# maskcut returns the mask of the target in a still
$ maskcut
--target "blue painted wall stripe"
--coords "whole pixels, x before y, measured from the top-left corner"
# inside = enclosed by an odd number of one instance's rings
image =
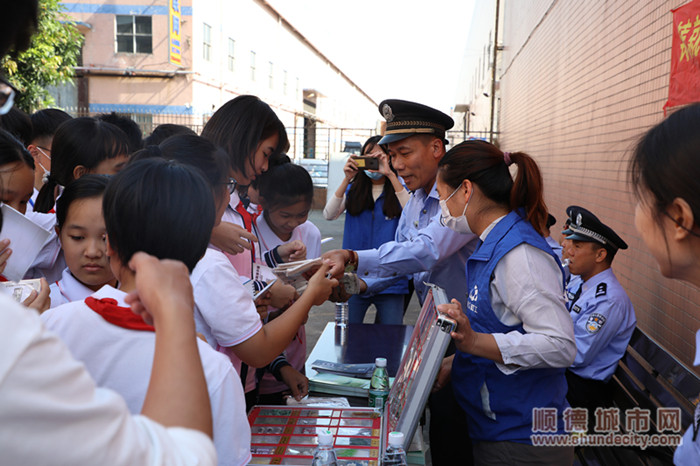
[[[168,15],[168,7],[163,5],[125,5],[103,4],[82,3],[62,2],[68,13],[114,14],[125,15],[143,15],[147,16],[162,15]],[[181,14],[184,16],[192,16],[192,6],[181,6]]]
[[[106,113],[115,112],[119,113],[152,114],[191,115],[194,115],[194,108],[181,105],[152,105],[130,104],[105,104],[91,103],[88,110],[92,113]]]

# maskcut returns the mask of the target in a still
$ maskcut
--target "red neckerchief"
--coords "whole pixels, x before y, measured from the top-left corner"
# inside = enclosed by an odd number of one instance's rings
[[[155,331],[154,327],[148,324],[139,316],[133,313],[131,309],[127,307],[121,307],[117,305],[117,301],[112,298],[108,298],[96,299],[92,297],[87,297],[84,302],[88,307],[98,314],[105,320],[110,323],[117,326],[133,330]]]
[[[247,231],[252,233],[253,224],[259,215],[259,213],[252,214],[247,210],[242,201],[239,201],[235,209],[241,216],[243,220],[244,226]],[[252,258],[255,258],[255,248],[254,243],[251,242],[252,249],[251,254]]]

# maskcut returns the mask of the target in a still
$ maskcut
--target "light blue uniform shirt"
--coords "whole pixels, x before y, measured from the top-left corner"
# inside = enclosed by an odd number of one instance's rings
[[[631,301],[615,276],[611,267],[583,282],[580,296],[572,305],[571,300],[567,305],[573,320],[577,351],[576,357],[570,371],[581,377],[596,380],[609,381],[616,369],[618,362],[624,354],[636,324],[635,314]],[[567,290],[567,297],[573,297],[582,281],[572,279]]]
[[[427,291],[424,282],[433,283],[445,289],[449,298],[456,298],[465,306],[466,296],[465,263],[475,248],[478,240],[475,235],[457,233],[439,223],[441,212],[435,183],[427,196],[422,188],[415,191],[404,208],[397,227],[394,241],[385,243],[377,249],[357,251],[359,261],[357,274],[368,284],[367,294],[377,293],[405,274],[413,274],[415,288],[421,304]]]

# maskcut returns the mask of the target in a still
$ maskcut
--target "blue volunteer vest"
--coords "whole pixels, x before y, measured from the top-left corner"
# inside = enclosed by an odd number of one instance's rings
[[[360,250],[375,249],[387,242],[394,241],[396,231],[399,221],[399,217],[389,219],[384,215],[383,208],[385,195],[383,191],[379,198],[375,201],[373,209],[367,209],[355,216],[346,212],[342,249]],[[378,294],[408,294],[408,280],[404,278],[400,280],[383,290]],[[346,190],[346,199],[350,186]]]
[[[455,392],[458,401],[467,414],[470,437],[476,441],[512,441],[531,444],[533,408],[557,408],[557,431],[563,433],[562,411],[569,406],[566,401],[567,385],[563,369],[552,368],[519,370],[509,375],[502,373],[493,361],[457,351],[452,368],[452,379]],[[521,243],[527,243],[546,252],[557,259],[543,237],[514,210],[497,223],[484,242],[467,261],[466,268],[468,291],[466,314],[474,331],[485,333],[507,333],[515,330],[524,334],[522,325],[508,326],[500,322],[491,308],[490,284],[495,267],[503,256]],[[488,393],[481,391],[485,383]]]

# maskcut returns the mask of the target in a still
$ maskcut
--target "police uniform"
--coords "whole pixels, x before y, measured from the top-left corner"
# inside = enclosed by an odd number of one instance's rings
[[[466,261],[473,251],[477,242],[475,235],[459,234],[439,223],[440,214],[439,197],[434,183],[429,193],[421,188],[414,191],[404,208],[397,227],[394,241],[388,242],[375,249],[358,252],[358,275],[367,283],[367,294],[375,294],[408,275],[413,273],[413,282],[421,304],[427,291],[426,282],[435,284],[445,289],[448,296],[458,299],[465,305],[466,293],[466,282],[454,279],[463,275]],[[471,459],[465,415],[454,397],[453,386],[449,383],[429,397],[430,417],[430,440],[433,465],[454,464],[454,458],[460,458],[461,464],[471,464]],[[445,141],[445,132],[455,124],[451,117],[435,109],[421,104],[400,100],[392,99],[380,102],[379,111],[386,120],[385,134],[378,144],[389,144],[416,135],[432,135]]]
[[[608,383],[615,371],[619,360],[623,356],[636,325],[636,318],[632,303],[610,267],[585,280],[580,278],[572,280],[567,289],[567,306],[573,321],[577,347],[577,353],[574,363],[567,371],[567,379],[569,383],[569,392],[567,396],[571,405],[589,408],[589,425],[596,407],[611,406],[612,398],[608,388]],[[600,243],[610,252],[628,248],[627,244],[611,229],[604,224],[594,215],[582,207],[572,206],[567,209],[570,219],[569,229],[565,232],[570,240]]]

